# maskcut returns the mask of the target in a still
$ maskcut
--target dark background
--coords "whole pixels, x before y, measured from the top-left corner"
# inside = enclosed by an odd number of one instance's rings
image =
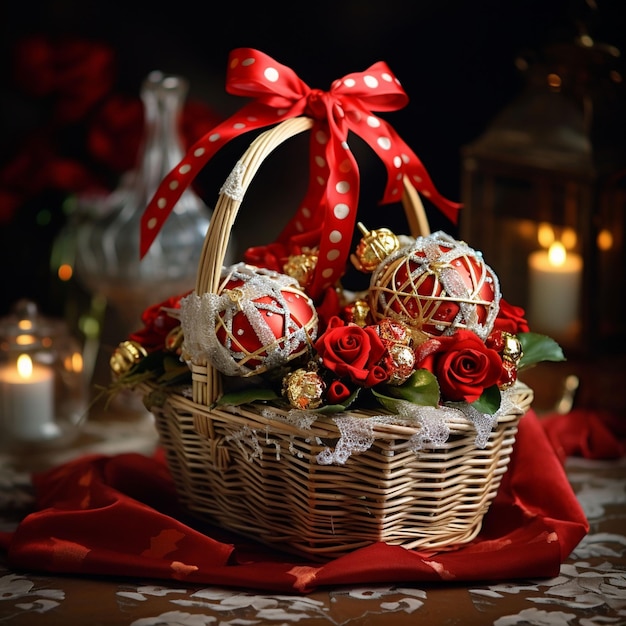
[[[225,94],[224,87],[228,51],[239,46],[257,48],[293,69],[310,87],[327,89],[335,78],[364,69],[378,61],[385,60],[402,84],[410,99],[409,106],[386,117],[422,160],[440,191],[452,200],[460,199],[460,149],[480,135],[499,111],[523,89],[525,77],[515,65],[517,55],[536,56],[547,43],[572,40],[582,20],[595,37],[621,47],[626,25],[621,15],[623,2],[597,0],[597,9],[580,0],[420,0],[348,1],[228,3],[218,10],[216,3],[93,2],[69,0],[44,2],[2,2],[0,10],[0,45],[2,77],[0,81],[0,164],[9,162],[24,133],[37,124],[41,109],[26,105],[12,75],[14,45],[24,37],[41,32],[54,37],[77,37],[106,42],[116,51],[116,90],[137,95],[141,81],[152,69],[181,74],[190,80],[190,97],[207,102],[219,115],[228,116],[243,104],[240,98]],[[0,257],[3,288],[0,297],[0,314],[18,297],[26,295],[38,298],[44,308],[55,309],[48,297],[47,251],[55,228],[43,231],[3,223],[1,229],[13,229],[11,237],[5,237]],[[362,175],[371,167],[376,176],[363,175],[363,195],[373,207],[382,195],[383,180],[377,181],[378,165],[365,162]],[[265,222],[267,213],[280,219],[280,207],[258,208],[252,223]],[[11,266],[15,251],[29,250],[29,268]],[[429,208],[430,225],[455,230]],[[228,154],[223,159],[231,168],[234,162]],[[206,202],[211,204],[215,196],[210,194]],[[216,182],[224,173],[217,169]]]

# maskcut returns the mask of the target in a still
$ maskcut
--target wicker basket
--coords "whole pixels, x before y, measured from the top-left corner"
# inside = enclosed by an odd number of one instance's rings
[[[156,424],[181,502],[194,516],[255,540],[315,560],[330,559],[378,541],[424,550],[451,549],[472,540],[479,533],[483,518],[495,496],[510,458],[520,418],[532,404],[532,390],[517,382],[509,397],[514,409],[499,417],[484,448],[477,448],[474,424],[462,417],[449,423],[450,435],[445,444],[416,451],[409,444],[418,427],[376,422],[371,427],[375,442],[364,452],[354,454],[342,465],[321,465],[317,459],[319,452],[336,444],[341,434],[332,416],[319,416],[308,429],[268,414],[265,405],[214,406],[221,393],[221,374],[207,363],[192,363],[192,397],[143,384],[142,389],[155,416]],[[241,201],[221,192],[213,214],[197,276],[196,294],[213,293],[217,290],[228,241]],[[302,117],[288,120],[257,136],[243,155],[243,190],[247,188],[262,162],[281,142],[312,127],[310,118]],[[428,226],[419,196],[406,179],[403,205],[412,234],[427,234]],[[351,415],[369,416],[355,411]]]

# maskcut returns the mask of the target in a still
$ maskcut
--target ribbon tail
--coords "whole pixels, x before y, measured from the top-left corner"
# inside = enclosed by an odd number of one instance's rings
[[[447,199],[437,190],[429,174],[420,159],[385,120],[375,117],[369,111],[363,111],[359,119],[364,119],[365,115],[375,119],[378,123],[365,126],[361,123],[354,123],[348,118],[349,128],[363,139],[379,157],[384,164],[387,171],[387,182],[383,198],[380,203],[387,204],[401,201],[403,192],[403,180],[405,175],[417,191],[432,202],[455,226],[458,221],[458,212],[463,205]]]
[[[402,147],[402,154],[403,172],[418,192],[434,204],[452,224],[456,225],[458,221],[458,213],[463,204],[447,200],[437,189],[421,160],[400,137],[393,128],[389,126],[388,131],[393,138],[394,145]],[[394,183],[390,178],[382,202],[382,204],[397,201],[398,197]],[[403,178],[399,178],[400,184]],[[377,147],[371,146],[378,151]]]

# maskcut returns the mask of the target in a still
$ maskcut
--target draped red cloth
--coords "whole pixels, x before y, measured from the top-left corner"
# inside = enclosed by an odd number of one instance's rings
[[[522,418],[510,465],[477,539],[457,550],[429,553],[378,543],[324,563],[311,562],[252,542],[216,528],[209,528],[189,518],[178,504],[175,490],[161,450],[153,458],[133,453],[110,456],[88,456],[33,476],[37,509],[25,518],[13,533],[0,533],[0,540],[12,568],[83,575],[133,576],[287,592],[308,593],[321,586],[402,582],[496,580],[556,576],[560,566],[588,531],[588,523],[569,483],[562,464],[563,455],[575,454],[593,458],[613,458],[624,454],[623,438],[626,434],[622,421],[607,414],[587,411],[538,418],[532,409]]]

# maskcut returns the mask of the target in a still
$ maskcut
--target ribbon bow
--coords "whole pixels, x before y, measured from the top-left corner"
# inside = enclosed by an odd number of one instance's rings
[[[288,67],[280,64],[260,51],[248,48],[237,48],[230,53],[225,91],[254,99],[191,146],[184,158],[164,179],[146,208],[141,220],[140,253],[143,258],[181,195],[212,156],[227,142],[243,133],[275,124],[289,118],[305,115],[313,119],[310,143],[310,178],[308,190],[294,217],[284,229],[279,238],[283,242],[303,233],[319,234],[317,263],[312,283],[306,290],[314,300],[342,277],[349,253],[355,224],[359,194],[359,169],[347,143],[348,132],[352,131],[363,139],[382,160],[387,170],[387,183],[381,204],[401,201],[403,188],[403,179],[406,175],[417,190],[431,201],[455,224],[460,204],[449,202],[439,194],[420,160],[387,122],[371,112],[397,110],[407,105],[408,97],[385,62],[377,62],[363,72],[352,73],[333,82],[328,92],[310,88]]]

